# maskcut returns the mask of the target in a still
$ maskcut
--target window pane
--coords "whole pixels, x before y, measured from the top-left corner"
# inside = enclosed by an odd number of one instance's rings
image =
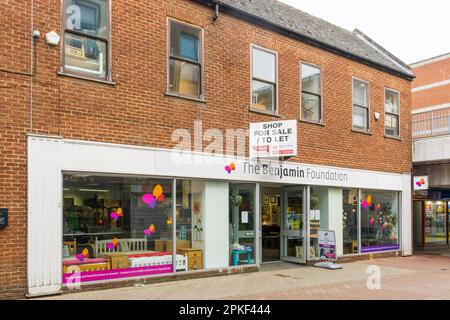
[[[343,189],[343,214],[342,218],[343,220],[343,254],[357,254],[359,249],[358,238],[358,219],[357,208],[358,204],[357,195],[357,189]]]
[[[205,210],[204,196],[205,190],[205,183],[201,181],[181,180],[177,180],[176,215],[176,233],[177,241],[176,246],[178,258],[179,254],[181,259],[183,255],[188,255],[188,270],[200,270],[204,268],[203,260],[205,255],[204,246],[204,242],[205,226],[204,222]],[[181,267],[178,271],[184,271]],[[172,251],[171,247],[166,250]]]
[[[386,90],[385,95],[386,99],[385,104],[385,112],[396,114],[399,114],[399,94],[396,92],[390,90]]]
[[[312,67],[308,65],[302,64],[302,69],[301,73],[302,77],[302,91],[305,91],[319,95],[321,94],[321,88],[320,73],[321,75],[320,69]]]
[[[353,126],[360,129],[367,130],[368,130],[368,110],[365,108],[354,106],[353,107]]]
[[[302,114],[301,112],[302,119],[311,121],[320,122],[321,118],[321,101],[320,97],[315,95],[309,94],[302,92]]]
[[[253,82],[252,99],[252,108],[257,110],[261,110],[265,111],[274,112],[275,87],[274,85],[254,80]]]
[[[65,33],[65,69],[72,71],[78,72],[101,78],[105,78],[107,73],[107,51],[105,42],[91,39],[86,37]]]
[[[234,185],[230,184],[229,193],[229,251],[231,256],[230,263],[231,266],[246,265],[256,263],[255,258],[255,234],[256,236],[255,227],[255,184],[250,184]],[[240,204],[235,202],[237,198],[241,198]]]
[[[177,23],[175,22],[171,22],[170,29],[170,55],[199,62],[200,53],[199,49],[200,37],[200,29],[193,28],[184,24]]]
[[[368,85],[365,83],[354,79],[353,84],[353,103],[358,105],[367,107],[368,105]]]
[[[361,197],[361,241],[362,245],[361,249],[362,253],[378,251],[395,250],[399,250],[398,233],[398,225],[399,205],[397,192],[391,191],[382,191],[362,190]]]
[[[97,36],[107,38],[107,21],[108,0],[68,0],[66,10],[67,17],[66,28],[70,30],[74,30]]]
[[[385,133],[388,135],[393,136],[397,136],[399,135],[398,120],[398,116],[387,114],[385,116]]]
[[[274,54],[261,50],[253,48],[253,61],[252,59],[253,67],[253,77],[270,82],[275,83],[276,79],[276,58]]]
[[[70,175],[64,174],[63,179],[63,272],[63,283],[72,283],[78,280],[85,282],[92,281],[93,277],[99,280],[106,280],[173,272],[171,244],[173,238],[171,221],[172,213],[172,180],[164,179],[152,179],[129,177]],[[188,265],[185,256],[177,255],[177,270],[182,269],[187,270]]]
[[[430,244],[445,244],[446,240],[445,211],[445,202],[439,201],[424,201],[424,210],[425,216],[423,217],[425,222],[424,231],[424,241],[427,245]]]
[[[172,59],[170,60],[169,81],[169,89],[171,92],[175,92],[192,96],[197,97],[200,95],[200,66],[193,64]]]

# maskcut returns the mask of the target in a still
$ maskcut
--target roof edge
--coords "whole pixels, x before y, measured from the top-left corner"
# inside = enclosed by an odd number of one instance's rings
[[[409,65],[404,62],[387,50],[382,46],[359,29],[354,29],[353,33],[356,35],[380,52],[385,56],[392,61],[401,68],[405,69],[408,72],[412,74],[412,71]]]
[[[281,25],[272,22],[231,5],[223,3],[218,0],[191,0],[191,1],[211,7],[215,6],[216,4],[220,5],[221,11],[249,22],[269,29],[279,33],[312,45],[322,49],[358,62],[407,80],[411,81],[415,78],[413,74],[399,71],[382,64],[373,61],[363,57],[341,49],[313,38],[307,36],[289,29]]]
[[[416,68],[425,65],[448,59],[449,57],[450,59],[450,52],[446,53],[429,58],[410,64],[411,69],[412,68]]]

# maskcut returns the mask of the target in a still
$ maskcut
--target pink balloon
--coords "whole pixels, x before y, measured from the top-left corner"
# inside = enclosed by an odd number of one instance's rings
[[[84,260],[84,256],[81,254],[76,254],[76,256],[75,256],[77,260],[82,261]]]
[[[142,197],[142,201],[147,204],[149,205],[151,202],[155,200],[154,196],[151,194],[144,194]]]

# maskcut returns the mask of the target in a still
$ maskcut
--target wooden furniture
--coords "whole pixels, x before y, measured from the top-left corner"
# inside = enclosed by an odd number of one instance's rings
[[[74,238],[73,241],[67,241],[63,242],[63,245],[67,245],[69,250],[69,255],[73,256],[76,255],[76,238]]]
[[[113,252],[111,253],[106,253],[101,255],[101,256],[109,261],[111,270],[112,269],[121,269],[128,268],[129,266],[129,261],[128,256],[126,253],[118,252]]]
[[[163,251],[171,252],[172,250],[172,244],[173,244],[172,240],[155,239],[155,251]],[[183,248],[190,248],[192,243],[188,240],[177,240],[176,245],[176,249]]]
[[[168,255],[158,255],[147,257],[129,258],[130,267],[133,268],[152,266],[163,266],[172,265],[172,257],[173,259],[172,253]],[[188,259],[187,255],[176,254],[176,271],[188,271]]]
[[[179,248],[181,249],[177,249],[177,253],[182,255],[186,255],[188,258],[188,270],[199,270],[203,269],[203,262],[202,251],[201,249],[187,248]]]
[[[254,251],[250,248],[246,248],[242,250],[234,249],[232,251],[232,262],[233,266],[238,266],[239,262],[239,256],[242,254],[246,254],[247,256],[247,262],[250,266],[251,262],[251,253]]]
[[[73,260],[69,260],[63,261],[63,272],[65,273],[82,272],[93,271],[110,270],[110,263],[106,259],[100,258],[96,259],[86,259],[83,261]]]
[[[117,252],[128,252],[147,251],[147,237],[143,238],[137,238],[119,239],[119,245],[113,249],[107,249],[107,244],[112,242],[112,239],[104,240],[98,240],[97,237],[95,241],[94,252],[94,257],[98,257],[104,253]]]
[[[352,249],[352,253],[358,253],[358,241],[356,240],[352,240],[352,245],[351,243]]]
[[[310,239],[317,239],[318,237],[318,231],[320,228],[320,220],[310,220]]]

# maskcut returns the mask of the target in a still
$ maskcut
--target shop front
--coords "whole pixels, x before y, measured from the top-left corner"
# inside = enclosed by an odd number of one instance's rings
[[[293,162],[254,161],[249,159],[219,157],[206,154],[185,154],[180,158],[171,150],[82,141],[30,135],[28,140],[28,284],[30,296],[55,293],[64,289],[125,280],[139,281],[146,278],[253,267],[269,261],[287,261],[297,263],[305,263],[319,259],[317,236],[319,229],[334,230],[336,234],[336,256],[361,255],[376,252],[399,252],[403,255],[411,255],[411,202],[410,175],[300,164]]]
[[[448,246],[450,237],[450,192],[443,190],[432,190],[432,189],[425,192],[418,193],[414,196],[413,207],[414,242],[414,246],[418,248],[426,248],[442,246]]]

